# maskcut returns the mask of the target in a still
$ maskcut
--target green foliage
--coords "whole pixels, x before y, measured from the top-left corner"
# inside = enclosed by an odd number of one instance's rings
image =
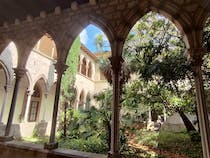
[[[108,146],[107,145],[105,141],[95,136],[92,136],[86,139],[81,138],[79,139],[72,139],[60,140],[59,144],[61,148],[70,149],[81,151],[91,152],[94,153],[98,153],[105,154],[107,151]]]
[[[204,46],[206,47],[208,52],[210,52],[210,18],[208,18],[206,24],[204,28],[203,37]]]
[[[98,52],[103,52],[104,42],[104,38],[103,34],[97,34],[95,38],[95,44]]]
[[[94,43],[96,47],[96,50],[99,52],[104,52],[106,47],[109,48],[110,47],[109,42],[107,39],[107,38],[104,33],[99,33],[95,36]]]
[[[105,153],[108,151],[109,141],[109,134],[111,129],[110,122],[111,113],[109,109],[109,112],[108,109],[111,107],[106,108],[103,106],[104,108],[100,107],[98,109],[94,107],[90,107],[88,110],[82,111],[76,111],[72,109],[68,109],[67,116],[68,116],[67,129],[67,135],[66,139],[62,139],[63,134],[61,128],[59,131],[59,137],[66,145],[70,145],[69,148],[74,147],[71,149],[74,149],[91,152],[101,153]],[[72,141],[78,144],[75,145],[71,143],[70,142]]]
[[[159,132],[153,131],[148,131],[144,129],[141,130],[136,133],[137,137],[138,138],[136,138],[139,144],[144,144],[142,145],[150,146],[154,148],[157,148],[158,146],[158,141],[157,141],[159,136]]]
[[[158,148],[161,149],[172,152],[173,153],[183,154],[191,158],[202,158],[202,152],[201,143],[199,142],[192,142],[190,136],[186,133],[165,132],[160,132],[159,136],[157,142],[158,140]]]
[[[131,31],[129,37],[126,42],[124,49],[124,57],[128,62],[132,68],[133,72],[140,74],[143,79],[150,80],[154,78],[154,76],[159,76],[159,81],[166,83],[173,81],[177,81],[181,79],[185,79],[185,74],[190,70],[190,66],[186,59],[185,54],[184,56],[185,46],[182,37],[179,32],[176,28],[170,21],[163,17],[155,13],[150,12],[137,22],[137,23]]]
[[[179,112],[183,114],[181,116],[186,126],[194,127],[183,112],[191,112],[195,111],[195,96],[193,84],[193,73],[191,68],[191,64],[187,59],[185,55],[185,46],[183,38],[172,22],[162,16],[152,12],[150,12],[139,20],[131,31],[125,44],[124,51],[124,57],[128,64],[131,68],[132,72],[136,74],[138,78],[125,88],[130,89],[131,95],[126,98],[126,102],[131,101],[138,106],[142,103],[147,106],[151,107],[153,112],[155,111],[161,114],[161,109],[166,108],[169,113]],[[186,128],[190,130],[194,128]]]
[[[78,63],[80,48],[81,43],[80,42],[80,38],[78,37],[74,42],[69,52],[69,54],[67,58],[66,63],[68,65],[68,69],[65,72],[65,73],[62,78],[62,87],[61,85],[62,91],[62,95],[65,99],[65,97],[70,98],[76,93],[72,93],[72,86],[74,86],[75,79],[78,67]]]
[[[147,131],[144,129],[143,129],[139,131],[136,131],[136,139],[139,144],[141,144],[152,147],[154,149],[159,150],[166,151],[169,153],[171,153],[185,155],[191,158],[201,158],[202,156],[202,152],[201,143],[199,142],[193,142],[192,143],[191,138],[187,132],[170,132],[162,131],[158,132],[154,131]]]
[[[76,90],[74,86],[76,75],[78,68],[78,63],[80,48],[81,44],[80,42],[80,38],[78,37],[74,42],[72,45],[72,46],[67,57],[66,63],[68,66],[68,68],[62,78],[61,87],[61,91],[60,104],[61,102],[60,111],[60,119],[59,128],[64,130],[63,131],[62,137],[66,137],[67,130],[69,119],[71,119],[71,110],[68,109],[71,107],[72,107],[76,97]]]

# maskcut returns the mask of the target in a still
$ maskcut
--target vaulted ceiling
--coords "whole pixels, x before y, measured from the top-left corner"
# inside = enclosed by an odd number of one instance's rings
[[[69,8],[74,0],[0,0],[0,24],[3,24],[4,22],[13,23],[16,18],[20,20],[24,20],[28,14],[35,17],[39,15],[41,11],[46,11],[47,13],[52,12],[53,12],[56,6],[60,6],[62,9]],[[86,3],[90,1],[88,0],[76,0],[80,5],[84,3]]]

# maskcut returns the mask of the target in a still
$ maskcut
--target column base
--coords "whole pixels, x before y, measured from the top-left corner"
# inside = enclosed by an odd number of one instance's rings
[[[106,158],[121,158],[120,153],[114,153],[110,151],[108,153],[108,157]]]
[[[58,143],[57,142],[55,143],[45,143],[44,145],[44,149],[51,150],[59,148],[58,147]]]
[[[6,142],[14,140],[13,136],[0,136],[0,142]]]

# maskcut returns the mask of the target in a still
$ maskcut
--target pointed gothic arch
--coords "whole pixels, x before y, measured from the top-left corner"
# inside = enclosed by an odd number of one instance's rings
[[[93,79],[92,78],[92,74],[93,74],[92,70],[93,72],[92,63],[90,61],[88,64],[88,74],[87,74],[89,78]]]
[[[81,71],[81,75],[82,74],[86,76],[87,68],[87,61],[85,57],[82,59]]]

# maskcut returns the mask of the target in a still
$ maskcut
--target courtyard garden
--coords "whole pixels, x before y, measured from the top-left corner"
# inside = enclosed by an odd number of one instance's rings
[[[125,61],[122,68],[122,83],[120,103],[121,103],[120,128],[120,150],[123,158],[182,158],[201,158],[202,154],[197,113],[193,71],[191,63],[186,57],[185,51],[186,47],[182,35],[175,26],[174,24],[164,17],[158,14],[150,12],[139,20],[130,32],[125,43],[123,56]],[[78,38],[69,54],[67,61],[69,68],[63,78],[62,91],[60,105],[60,111],[58,120],[59,124],[56,138],[61,148],[72,149],[82,151],[105,154],[110,150],[111,130],[111,122],[112,88],[103,91],[95,94],[88,99],[93,100],[97,103],[97,107],[91,105],[91,101],[85,103],[89,106],[84,110],[75,110],[72,105],[75,99],[74,76],[77,70],[77,62],[71,62],[78,60],[78,54],[80,42]],[[177,113],[181,119],[185,128],[179,131],[168,131],[162,130],[161,126],[175,113]],[[204,63],[202,67],[206,94],[209,94],[209,88],[210,58],[208,52],[204,58]],[[98,59],[100,67],[105,77],[109,79],[112,71],[108,71],[110,63],[108,59]],[[208,51],[210,51],[210,19],[204,29],[204,44]],[[23,141],[43,144],[48,141],[48,137],[40,138],[35,133],[33,138],[23,138]],[[101,38],[96,39],[96,44],[102,50],[104,40]],[[197,119],[193,122],[189,119],[187,114],[194,115]],[[147,127],[149,121],[155,122],[152,130]],[[160,126],[156,129],[156,125]]]

